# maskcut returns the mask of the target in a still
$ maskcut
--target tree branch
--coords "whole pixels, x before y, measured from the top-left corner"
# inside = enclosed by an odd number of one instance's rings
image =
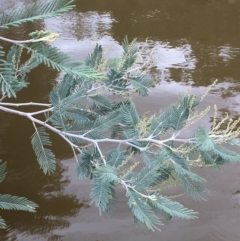
[[[0,105],[3,106],[11,106],[15,107],[28,106],[33,106],[31,105],[38,106],[42,106],[51,107],[52,105],[53,104],[38,103],[33,102],[23,103],[8,103],[0,102]]]
[[[21,40],[15,40],[7,38],[0,36],[0,40],[4,40],[3,41],[15,44],[21,44],[34,43],[44,41],[49,41],[51,42],[55,40],[59,35],[60,34],[56,34],[52,33],[44,37],[37,39]]]

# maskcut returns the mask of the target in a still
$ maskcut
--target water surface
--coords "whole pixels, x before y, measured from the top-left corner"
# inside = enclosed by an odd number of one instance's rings
[[[96,42],[101,44],[108,49],[108,57],[114,57],[121,54],[120,43],[126,35],[131,39],[137,38],[138,43],[143,45],[148,37],[148,50],[155,48],[154,55],[156,62],[156,66],[154,74],[159,83],[151,92],[149,97],[143,100],[135,97],[137,107],[141,113],[147,111],[154,112],[176,100],[179,93],[191,89],[196,95],[201,96],[216,78],[219,83],[214,87],[205,101],[202,108],[217,103],[219,110],[219,119],[227,110],[235,117],[239,117],[240,63],[240,0],[235,0],[100,0],[79,0],[76,10],[59,18],[23,25],[19,28],[1,33],[15,39],[26,39],[28,32],[43,28],[62,33],[54,45],[82,60],[93,48]],[[71,157],[71,151],[67,145],[55,136],[51,136],[55,143],[53,147],[59,161],[58,169],[53,176],[44,176],[38,165],[30,144],[30,137],[34,131],[30,122],[20,117],[7,114],[0,112],[0,157],[8,162],[8,175],[5,183],[1,185],[1,193],[10,193],[14,195],[25,196],[39,204],[40,208],[36,214],[20,212],[0,212],[9,226],[7,230],[0,232],[0,240],[9,241],[13,240],[26,241],[34,240],[41,241],[55,240],[70,241],[121,241],[125,240],[138,241],[152,240],[153,241],[240,241],[240,210],[239,206],[240,174],[240,164],[233,164],[226,166],[219,171],[213,170],[198,170],[200,174],[208,180],[208,186],[212,192],[207,202],[196,202],[187,197],[180,197],[179,201],[200,213],[197,220],[189,221],[177,219],[166,221],[161,233],[144,232],[135,226],[130,212],[127,207],[123,193],[119,189],[119,200],[116,217],[100,217],[96,208],[89,206],[89,192],[91,187],[89,181],[80,182],[75,175],[75,162]],[[19,94],[19,102],[47,102],[48,94],[52,87],[52,83],[58,78],[58,73],[42,66],[30,74],[31,86]],[[2,0],[1,11],[34,1],[32,0]],[[210,114],[199,123],[208,126],[211,119]]]

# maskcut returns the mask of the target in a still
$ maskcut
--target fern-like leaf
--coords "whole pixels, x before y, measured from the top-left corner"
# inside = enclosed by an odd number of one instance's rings
[[[113,182],[117,182],[118,180],[118,178],[115,168],[111,167],[113,166],[106,165],[102,165],[95,169],[94,174],[95,176],[99,177],[104,180],[112,183]]]
[[[0,160],[0,183],[5,179],[6,175],[6,162],[5,162],[1,164],[2,160]]]
[[[129,138],[136,136],[137,132],[135,126],[139,123],[140,119],[135,106],[133,102],[128,103],[130,104],[123,104],[120,109],[120,117],[121,123],[124,127],[126,135]]]
[[[107,164],[115,168],[116,168],[122,164],[122,162],[126,160],[129,154],[127,151],[123,150],[122,150],[119,148],[112,150],[109,154],[108,152],[107,159]]]
[[[176,163],[177,164],[186,170],[189,170],[189,167],[185,159],[173,151],[169,148],[165,148],[165,151],[168,157],[173,162],[173,166]]]
[[[205,163],[207,165],[211,165],[216,166],[216,160],[214,159],[217,159],[213,157],[210,153],[202,151],[200,151],[200,154],[202,159]]]
[[[131,85],[135,88],[138,93],[143,96],[147,96],[149,91],[149,87],[153,85],[153,79],[146,75],[140,75],[139,77],[131,78],[130,81]]]
[[[95,47],[93,52],[86,57],[85,61],[86,65],[92,67],[93,69],[97,69],[102,62],[103,60],[103,50],[101,46],[97,44],[96,47]]]
[[[98,107],[103,107],[107,109],[111,109],[112,105],[112,103],[105,97],[101,95],[92,95],[94,96],[90,96],[89,95],[88,100],[93,103]]]
[[[114,171],[110,166],[106,166],[104,171],[103,173],[100,166],[100,169],[94,172],[96,176],[93,180],[93,188],[90,194],[91,200],[91,204],[95,203],[95,206],[99,208],[99,210],[100,216],[102,212],[111,212],[111,206],[112,202],[116,199],[116,195],[114,187],[114,183],[117,179],[116,173]]]
[[[54,87],[50,94],[50,101],[54,107],[52,114],[48,119],[49,120],[53,123],[56,128],[62,129],[66,132],[66,123],[70,120],[77,122],[79,122],[88,120],[89,115],[87,111],[82,111],[78,109],[81,107],[81,103],[86,97],[86,90],[87,89],[83,88],[78,91],[72,92],[75,85],[74,83],[74,79],[71,77],[66,76],[63,81]],[[65,82],[69,81],[69,83],[68,84]]]
[[[7,226],[4,219],[0,216],[0,229],[6,229]]]
[[[57,70],[58,71],[62,71],[69,74],[74,75],[81,77],[89,78],[90,79],[103,78],[103,75],[94,71],[82,62],[76,60],[72,57],[64,53],[57,48],[50,45],[44,42],[38,42],[29,46],[23,45],[22,46],[30,53],[35,56],[35,58],[40,62],[38,63],[43,63],[49,67],[50,67]]]
[[[122,69],[126,69],[131,67],[135,62],[138,56],[138,52],[139,48],[135,38],[131,43],[128,42],[128,38],[126,36],[122,44],[122,46],[124,51],[121,62],[120,61],[119,68]]]
[[[0,194],[0,208],[6,210],[20,210],[24,211],[35,212],[35,208],[39,207],[38,206],[38,205],[31,201],[23,197],[14,196],[7,194]]]
[[[234,138],[232,139],[227,141],[228,144],[235,146],[240,146],[240,142],[239,138]]]
[[[129,198],[128,203],[129,206],[134,216],[135,223],[138,225],[147,227],[148,229],[155,230],[159,230],[159,225],[162,225],[162,223],[159,219],[154,213],[151,207],[148,205],[147,200],[135,192],[134,190],[128,189],[126,192],[126,196]]]
[[[208,136],[207,132],[203,127],[199,127],[195,136],[196,141],[199,146],[199,150],[204,151],[210,151],[214,149],[214,141]]]
[[[136,176],[136,181],[135,188],[145,189],[149,187],[153,183],[155,183],[161,173],[159,171],[161,164],[162,163],[157,160],[152,162],[142,169]]]
[[[47,146],[51,146],[51,143],[49,139],[49,134],[47,133],[46,132],[44,127],[39,127],[37,128],[35,127],[36,132],[34,134],[31,141],[33,149],[36,155],[38,162],[40,165],[41,169],[43,169],[44,174],[50,174],[55,171],[56,167],[56,163],[55,156],[51,150],[44,147]]]
[[[72,5],[73,1],[74,0],[52,0],[46,3],[38,2],[25,6],[22,7],[18,9],[6,11],[4,13],[0,14],[0,28],[8,28],[11,26],[18,26],[23,23],[28,22],[36,21],[37,20],[41,20],[58,16],[65,12],[69,11],[69,10],[73,9],[74,5]]]
[[[180,95],[179,99],[179,103],[175,104],[172,105],[160,111],[159,116],[152,118],[151,129],[151,133],[155,136],[161,135],[161,133],[165,132],[170,129],[177,130],[183,128],[190,115],[190,114],[198,104],[198,102],[193,95]]]
[[[148,201],[151,205],[151,206],[155,208],[158,212],[170,215],[172,217],[176,217],[189,220],[190,219],[194,219],[198,217],[196,216],[198,213],[190,209],[185,208],[184,206],[179,203],[163,197],[160,196],[155,199],[156,200],[149,199]]]
[[[183,184],[184,188],[184,189],[186,192],[187,193],[195,199],[198,200],[205,200],[205,196],[210,193],[209,192],[206,187],[202,184],[202,182],[192,180],[189,176],[181,176],[180,179]]]
[[[16,92],[27,86],[26,82],[24,81],[20,81],[16,78],[15,73],[12,68],[12,64],[5,61],[1,61],[4,63],[0,63],[0,92],[2,96],[15,97],[16,97]]]
[[[93,172],[94,171],[94,167],[93,167],[91,162],[100,158],[99,152],[94,148],[95,149],[88,149],[82,150],[82,152],[80,156],[80,161],[79,159],[77,165],[76,169],[77,177],[80,179],[89,177]]]
[[[196,106],[198,105],[198,101],[196,101],[195,96],[191,95],[180,95],[179,101],[179,105],[174,105],[172,106],[171,117],[169,120],[169,123],[171,127],[175,130],[179,130],[179,129],[183,128],[189,116],[191,111],[193,111]]]
[[[96,133],[96,137],[100,135],[98,134],[109,129],[114,125],[117,125],[119,122],[119,112],[117,111],[113,112],[111,112],[108,116],[104,117],[99,116],[93,123],[89,122],[88,127],[89,131],[88,131],[86,136],[90,137],[91,135],[95,140],[94,136],[95,134],[93,133]]]
[[[186,176],[188,176],[188,178],[196,182],[205,182],[206,180],[192,172],[190,171],[192,170],[187,170],[180,165],[176,163],[174,163],[174,167],[176,172],[179,177]]]
[[[26,74],[30,72],[31,70],[35,68],[40,64],[34,56],[33,54],[26,62],[22,63],[21,62],[21,57],[22,47],[21,47],[17,45],[12,45],[7,55],[7,62],[12,64],[12,71],[14,71],[16,76],[18,76],[18,80],[21,76],[22,79],[25,79]]]
[[[3,48],[4,47],[0,46],[0,57],[3,57],[5,55],[5,51],[4,53]]]
[[[130,84],[123,78],[125,71],[121,69],[119,70],[115,70],[117,69],[110,68],[109,72],[107,74],[107,78],[108,78],[105,82],[105,83],[109,88],[114,90],[116,91],[120,91],[122,92],[127,91],[127,86]]]
[[[50,94],[50,102],[55,106],[59,104],[59,99],[62,100],[66,98],[73,92],[75,85],[75,80],[74,76],[67,74],[65,74],[62,80],[57,83],[54,87]],[[58,96],[60,97],[57,97]],[[54,100],[55,99],[57,100]]]
[[[215,146],[215,147],[213,151],[224,160],[225,163],[232,162],[239,162],[240,160],[240,155],[237,153],[233,151],[227,149],[219,145]]]

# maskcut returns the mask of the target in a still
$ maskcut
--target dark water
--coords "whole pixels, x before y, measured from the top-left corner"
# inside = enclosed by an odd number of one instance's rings
[[[135,97],[140,112],[148,111],[153,112],[176,100],[179,92],[191,89],[193,93],[199,96],[203,94],[208,86],[217,78],[218,82],[206,99],[202,108],[217,103],[219,110],[219,118],[226,111],[230,112],[234,117],[238,117],[240,110],[240,0],[78,0],[76,10],[59,18],[31,24],[25,24],[20,28],[1,33],[13,38],[23,39],[27,37],[28,32],[43,28],[62,33],[60,38],[54,43],[61,49],[81,59],[91,50],[97,41],[108,49],[108,56],[113,57],[121,53],[120,43],[126,34],[130,39],[137,38],[139,43],[143,44],[148,37],[148,49],[155,48],[154,53],[156,64],[155,76],[159,81],[159,85],[151,91],[150,97],[143,100]],[[234,164],[224,167],[220,171],[212,170],[199,170],[200,174],[208,180],[208,186],[212,191],[207,202],[196,202],[186,197],[179,198],[180,202],[199,212],[199,219],[191,221],[184,221],[177,219],[166,221],[161,233],[144,232],[134,226],[132,216],[125,203],[124,196],[120,189],[118,209],[116,217],[99,217],[98,210],[88,205],[90,186],[88,181],[79,182],[75,177],[75,162],[71,157],[71,151],[64,143],[53,135],[54,144],[53,148],[59,160],[58,168],[55,174],[51,176],[44,176],[39,167],[30,145],[30,138],[34,131],[31,123],[20,117],[7,114],[0,112],[0,158],[8,162],[8,174],[5,183],[1,185],[1,193],[10,193],[14,195],[25,196],[39,204],[39,208],[36,214],[21,212],[1,212],[1,216],[7,221],[8,229],[0,232],[0,240],[41,241],[61,240],[66,241],[143,241],[147,240],[156,241],[240,241],[240,193],[240,164]],[[53,83],[58,77],[57,73],[42,66],[30,74],[31,86],[19,94],[19,102],[46,102]],[[31,0],[1,0],[1,6],[0,11],[34,1]],[[199,124],[208,125],[212,112]]]

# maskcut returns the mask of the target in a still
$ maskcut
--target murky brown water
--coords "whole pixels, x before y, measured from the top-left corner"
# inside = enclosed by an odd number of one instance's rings
[[[45,28],[62,33],[61,38],[55,42],[59,48],[82,59],[93,47],[96,41],[109,49],[109,56],[113,57],[122,52],[119,44],[126,34],[130,39],[137,38],[141,44],[148,38],[149,42],[149,49],[155,46],[155,57],[157,61],[156,75],[160,83],[151,93],[150,97],[141,102],[140,112],[149,110],[153,112],[177,99],[179,92],[191,89],[196,95],[201,95],[215,79],[220,80],[206,99],[203,107],[217,103],[221,113],[229,110],[233,116],[239,116],[240,109],[240,0],[77,0],[77,10],[60,18],[32,24],[26,24],[20,28],[12,30],[6,34],[10,37],[22,39],[27,37],[27,33],[36,29]],[[71,152],[63,142],[52,135],[55,142],[53,148],[59,159],[58,171],[52,176],[44,176],[37,163],[34,154],[31,149],[30,140],[33,130],[31,123],[20,117],[7,114],[0,112],[0,157],[8,162],[8,175],[5,183],[1,185],[1,193],[9,193],[21,196],[25,196],[39,204],[40,208],[36,214],[21,212],[0,212],[9,225],[9,229],[0,232],[0,240],[39,241],[61,240],[66,241],[143,241],[147,240],[156,241],[240,241],[240,164],[227,165],[219,171],[213,170],[198,170],[208,181],[208,185],[212,192],[207,202],[195,202],[187,197],[183,197],[178,200],[199,212],[199,219],[192,221],[184,221],[177,219],[166,221],[161,233],[144,232],[134,226],[131,214],[120,191],[117,213],[116,217],[99,217],[97,209],[88,206],[90,186],[88,181],[81,182],[76,179],[75,172],[75,161],[71,158]],[[28,89],[21,92],[19,96],[19,101],[29,101],[40,102],[47,101],[49,91],[59,74],[42,66],[32,73],[29,77],[31,84]],[[33,0],[1,0],[1,11],[21,4],[33,2]],[[208,126],[209,116],[200,123]],[[141,100],[135,98],[136,104]]]

